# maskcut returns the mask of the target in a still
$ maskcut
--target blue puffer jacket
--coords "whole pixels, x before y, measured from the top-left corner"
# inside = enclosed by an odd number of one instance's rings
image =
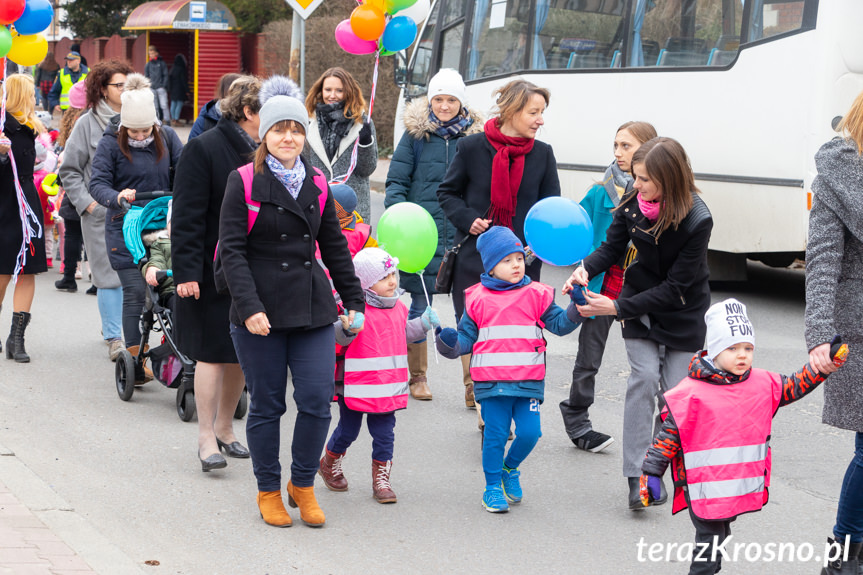
[[[462,133],[448,140],[437,135],[428,117],[428,100],[423,97],[407,104],[403,117],[405,130],[391,160],[386,182],[385,208],[406,201],[419,204],[432,215],[438,227],[438,245],[434,256],[423,274],[428,292],[433,293],[435,278],[445,251],[464,237],[456,237],[457,229],[446,217],[437,199],[437,191],[456,152],[456,143],[463,136],[482,132],[485,121],[479,114],[469,109],[473,123]],[[410,293],[423,294],[423,289],[416,274],[401,274],[401,287]]]
[[[143,149],[130,148],[131,162],[120,150],[117,136],[118,124],[110,123],[98,145],[92,162],[91,177],[89,184],[90,195],[99,203],[107,208],[105,227],[106,245],[111,265],[114,270],[136,268],[132,257],[124,242],[122,229],[124,214],[117,201],[119,193],[125,189],[135,189],[138,193],[165,190],[171,190],[170,168],[177,164],[183,146],[176,133],[166,125],[159,128],[167,151],[160,160],[156,160],[155,143]],[[136,201],[133,205],[142,206],[146,205],[147,201]]]
[[[213,99],[205,104],[201,109],[193,125],[188,138],[190,140],[200,135],[210,129],[216,126],[221,116],[221,112],[218,104],[219,100]]]

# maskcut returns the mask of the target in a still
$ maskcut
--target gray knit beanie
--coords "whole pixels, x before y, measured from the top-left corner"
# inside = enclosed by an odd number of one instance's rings
[[[277,95],[267,100],[261,108],[259,115],[260,121],[259,132],[259,136],[263,142],[267,132],[276,124],[282,121],[292,120],[300,124],[307,133],[308,129],[308,114],[304,105],[297,99],[289,96]]]

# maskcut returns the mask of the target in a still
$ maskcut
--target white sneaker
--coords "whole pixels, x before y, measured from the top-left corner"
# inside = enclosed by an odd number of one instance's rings
[[[116,361],[122,351],[126,349],[124,344],[122,340],[118,338],[118,339],[109,340],[108,344],[109,348],[108,352],[109,354],[109,358],[112,362]]]

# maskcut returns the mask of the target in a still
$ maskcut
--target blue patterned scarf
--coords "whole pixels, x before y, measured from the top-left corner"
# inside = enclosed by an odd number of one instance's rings
[[[433,112],[431,104],[429,104],[428,113],[428,117],[435,129],[435,133],[442,138],[447,140],[457,135],[465,130],[472,125],[473,121],[466,108],[463,107],[457,116],[446,122],[441,122]]]
[[[297,199],[304,180],[306,176],[306,170],[301,158],[298,156],[292,169],[286,168],[280,161],[269,153],[266,158],[266,162],[273,174],[285,187],[293,198]]]

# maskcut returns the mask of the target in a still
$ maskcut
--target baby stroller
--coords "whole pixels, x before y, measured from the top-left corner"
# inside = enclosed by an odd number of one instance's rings
[[[144,365],[149,358],[154,378],[168,388],[177,390],[176,399],[176,409],[181,420],[187,422],[192,420],[196,413],[194,394],[195,362],[180,352],[174,340],[172,310],[162,303],[155,289],[147,283],[145,304],[140,319],[141,342],[136,356],[123,349],[117,360],[115,370],[115,383],[120,400],[129,401],[134,393],[135,386],[144,383]],[[142,233],[165,228],[170,192],[155,191],[136,195],[136,200],[153,200],[143,207],[131,206],[123,199],[120,204],[126,211],[123,228],[126,245],[140,269],[148,262],[149,252],[141,240]],[[244,390],[234,414],[235,418],[242,419],[248,411],[248,393]],[[151,331],[162,334],[162,344],[150,350],[147,345]],[[160,283],[172,274],[170,270],[163,270],[157,273],[157,279]]]

